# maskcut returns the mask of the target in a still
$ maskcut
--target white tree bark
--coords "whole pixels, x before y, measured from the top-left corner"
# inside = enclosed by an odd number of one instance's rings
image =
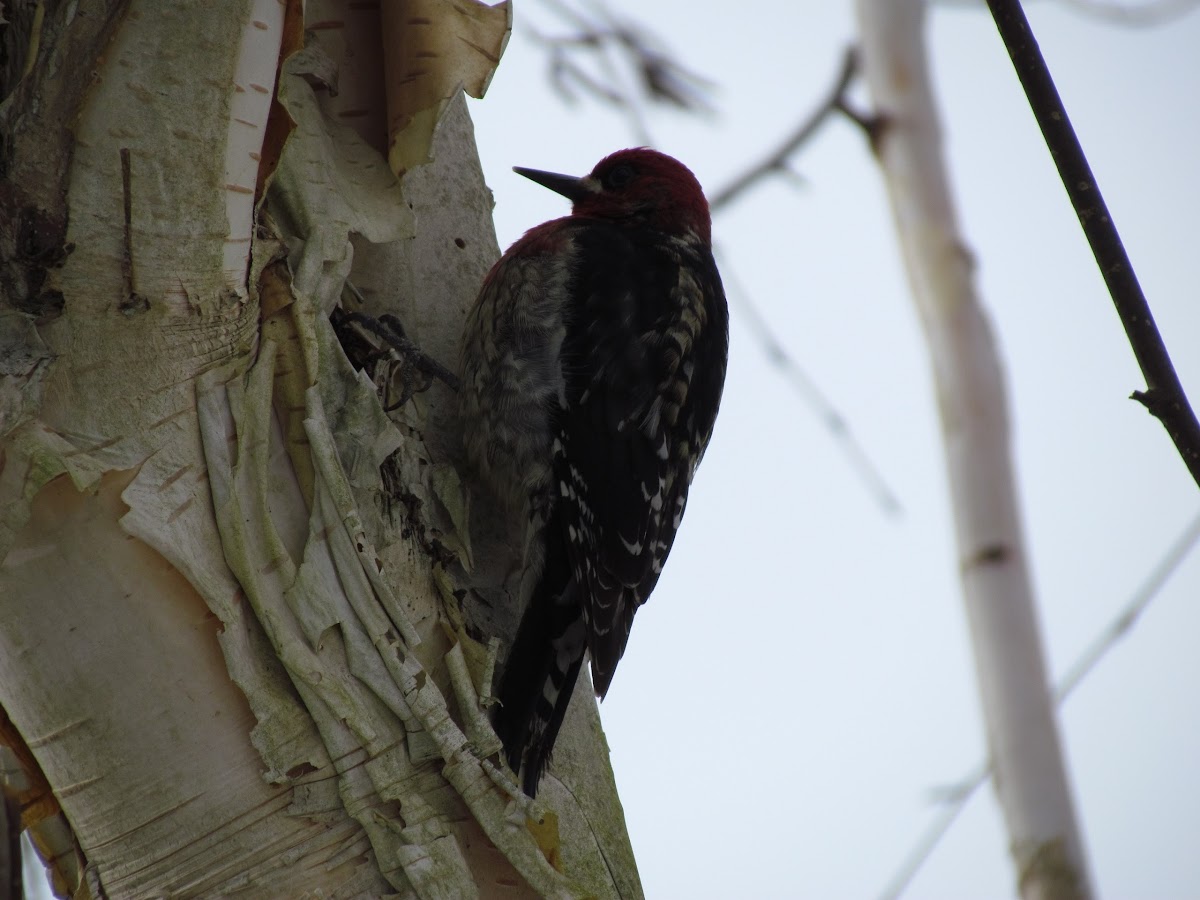
[[[24,20],[30,67],[4,113],[14,136],[0,179],[0,607],[0,744],[15,756],[28,815],[59,892],[82,896],[640,897],[640,889],[592,698],[576,695],[554,781],[532,806],[496,764],[496,743],[477,700],[487,690],[484,640],[516,624],[498,576],[513,560],[502,536],[468,524],[467,493],[456,475],[452,393],[440,384],[407,405],[394,422],[383,413],[374,384],[349,366],[326,318],[349,278],[374,312],[397,312],[413,338],[450,366],[463,314],[498,249],[462,92],[440,93],[418,119],[424,142],[389,137],[385,112],[368,106],[377,130],[330,110],[334,75],[359,67],[344,87],[361,92],[383,44],[361,5],[320,7],[326,39],[280,61],[280,50],[304,34],[298,5],[269,0],[82,2],[44,3],[44,17]],[[468,19],[465,4],[426,4],[424,12],[392,21],[400,29],[441,27],[437,14]],[[387,166],[388,148],[410,168],[401,183]],[[349,9],[368,39],[356,45]]]
[[[876,148],[893,211],[911,287],[930,352],[942,426],[963,591],[995,784],[1007,827],[1021,896],[1027,900],[1088,897],[1091,893],[1086,858],[1075,815],[1052,704],[1021,525],[1012,461],[1005,382],[992,331],[974,286],[972,258],[961,235],[942,154],[940,129],[929,76],[922,31],[925,7],[923,0],[857,0],[863,67],[880,125]]]

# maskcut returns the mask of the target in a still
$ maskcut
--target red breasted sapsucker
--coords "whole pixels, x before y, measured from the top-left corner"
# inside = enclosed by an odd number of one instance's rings
[[[586,651],[596,694],[604,697],[627,642],[634,615],[655,586],[683,515],[689,485],[711,435],[726,374],[728,331],[727,303],[711,250],[709,206],[694,175],[677,160],[651,149],[631,149],[611,154],[582,178],[518,168],[517,172],[571,199],[572,215],[531,228],[491,269],[467,321],[462,344],[460,402],[467,456],[484,485],[528,519],[523,589],[529,600],[503,672],[493,721],[514,772],[524,763],[524,790],[532,797],[547,764]]]

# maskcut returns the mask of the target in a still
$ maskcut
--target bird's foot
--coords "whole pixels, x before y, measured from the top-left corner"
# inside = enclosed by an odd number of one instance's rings
[[[378,388],[386,411],[394,411],[409,401],[413,395],[429,389],[436,378],[454,390],[458,390],[458,378],[442,364],[426,354],[407,336],[400,320],[392,314],[383,314],[377,318],[360,312],[348,312],[336,307],[331,320],[340,342],[352,364],[367,371]]]

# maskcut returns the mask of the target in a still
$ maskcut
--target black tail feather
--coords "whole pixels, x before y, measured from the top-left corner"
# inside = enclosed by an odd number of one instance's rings
[[[545,723],[540,733],[536,732],[525,753],[522,785],[525,793],[531,797],[535,797],[540,780],[548,765],[572,695],[583,661],[582,653],[562,676],[563,681],[559,689],[552,711],[546,701],[540,700],[536,716]]]
[[[494,727],[503,744],[507,761],[515,772],[524,764],[523,788],[530,797],[535,796],[538,783],[548,763],[580,670],[586,646],[586,631],[565,551],[550,548],[547,553],[547,564],[522,619],[508,656],[498,694],[499,703],[494,714]],[[553,542],[561,529],[554,516],[545,528],[548,541]]]

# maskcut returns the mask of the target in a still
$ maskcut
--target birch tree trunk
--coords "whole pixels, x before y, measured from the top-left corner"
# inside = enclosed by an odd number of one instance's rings
[[[921,0],[857,0],[863,67],[881,128],[876,148],[891,204],[914,298],[929,347],[943,433],[964,598],[986,728],[993,779],[1007,826],[1021,896],[1027,900],[1089,897],[1091,892],[1085,854],[1076,820],[1052,704],[1023,536],[1011,456],[1006,389],[992,330],[975,290],[971,255],[960,232],[942,154],[940,129],[929,77],[922,33],[925,5]]]
[[[499,518],[458,479],[453,393],[438,383],[388,418],[372,381],[349,364],[327,318],[339,301],[396,314],[424,350],[453,368],[460,322],[497,250],[462,87],[481,95],[508,35],[509,9],[440,2],[363,4],[254,0],[157,4],[144,0],[5,3],[0,208],[0,735],[24,815],[59,893],[83,897],[177,896],[636,897],[642,895],[593,700],[581,682],[543,798],[531,805],[501,768],[485,713],[490,677],[489,640],[517,626],[504,578],[516,559]],[[402,358],[379,370],[405,376]]]

